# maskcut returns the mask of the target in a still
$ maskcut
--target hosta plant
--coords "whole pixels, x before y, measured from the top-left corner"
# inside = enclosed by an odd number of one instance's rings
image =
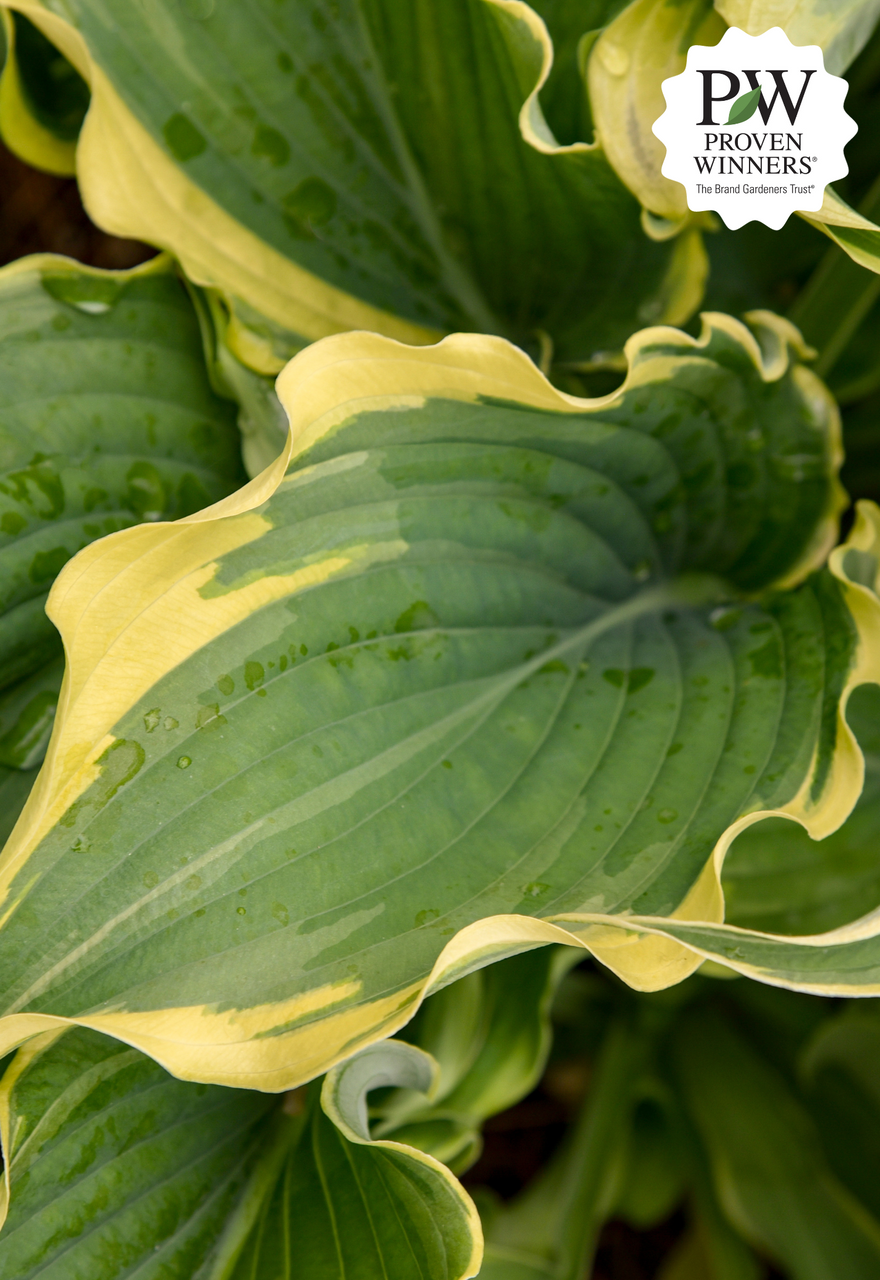
[[[870,998],[880,992],[877,771],[880,754],[880,488],[875,481],[880,273],[876,137],[880,68],[875,1],[645,0],[444,0],[15,0],[4,8],[0,134],[32,166],[75,176],[93,221],[162,251],[130,272],[103,272],[45,253],[0,269],[0,1056],[0,1123],[5,1171],[0,1280],[332,1280],[583,1280],[609,1217],[646,1229],[679,1211],[683,1232],[663,1264],[664,1280],[755,1280],[770,1263],[797,1280],[870,1280],[880,1272],[878,1025]],[[853,82],[848,109],[861,125],[846,186],[779,233],[722,231],[661,174],[661,81],[683,68],[689,44],[716,44],[729,23],[757,33],[777,23]],[[575,1064],[569,1131],[552,1160],[506,1205],[462,1179],[480,1155],[483,1125],[536,1088]]]

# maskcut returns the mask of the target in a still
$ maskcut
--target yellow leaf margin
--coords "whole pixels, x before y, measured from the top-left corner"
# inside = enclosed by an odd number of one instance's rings
[[[8,148],[27,164],[57,176],[68,177],[76,173],[75,157],[76,143],[61,140],[44,127],[34,116],[28,103],[21,80],[15,50],[15,28],[10,11],[2,10],[0,15],[6,42],[6,60],[0,75],[0,135]]]
[[[202,286],[218,288],[229,297],[233,312],[236,298],[290,332],[294,346],[350,329],[371,329],[412,344],[435,342],[439,332],[412,323],[355,298],[302,268],[270,246],[236,220],[186,176],[134,116],[94,60],[80,32],[37,0],[11,0],[10,7],[24,14],[56,45],[89,84],[92,97],[76,149],[76,170],[85,207],[93,221],[109,234],[142,240],[174,253],[189,279]],[[269,343],[261,344],[256,334],[240,325],[241,358],[260,373],[276,374],[283,364]]]
[[[93,543],[66,565],[52,591],[47,611],[63,635],[68,662],[56,726],[42,773],[0,859],[0,922],[17,907],[8,897],[11,882],[31,851],[96,777],[98,758],[113,741],[112,725],[160,676],[255,608],[307,585],[295,575],[264,578],[207,602],[198,592],[225,550],[258,539],[270,526],[257,509],[279,486],[290,460],[349,417],[354,407],[416,406],[431,394],[470,402],[487,397],[573,414],[612,405],[630,388],[661,376],[674,359],[708,346],[713,328],[725,331],[747,350],[765,382],[781,377],[798,334],[785,320],[756,314],[760,343],[744,325],[728,316],[707,315],[700,338],[659,326],[634,335],[625,347],[630,369],[622,388],[606,397],[586,401],[556,390],[521,350],[499,338],[455,334],[433,347],[409,347],[375,334],[342,334],[303,350],[283,371],[276,388],[290,419],[289,445],[279,459],[242,490],[201,513],[178,522],[138,526]],[[369,1004],[337,1006],[358,993],[357,983],[320,988],[279,1003],[219,1013],[212,1005],[66,1017],[14,1012],[0,1021],[0,1056],[41,1032],[76,1023],[136,1046],[180,1078],[274,1091],[292,1088],[406,1024],[426,995],[486,963],[534,946],[560,941],[589,951],[638,990],[656,990],[681,981],[702,964],[703,954],[662,933],[663,918],[570,914],[545,920],[507,914],[473,923],[448,942],[427,979]],[[718,924],[724,917],[720,872],[727,847],[742,828],[773,813],[797,820],[817,839],[842,824],[860,794],[864,767],[860,750],[844,719],[846,700],[855,684],[880,679],[880,602],[872,592],[845,577],[842,548],[832,555],[831,570],[842,580],[860,635],[858,658],[841,701],[835,758],[820,800],[811,803],[806,788],[782,809],[748,813],[723,834],[702,874],[672,918]],[[789,586],[822,563],[833,543],[842,492],[837,488],[819,537],[787,580]],[[865,507],[848,546],[880,549],[880,512]],[[811,395],[828,396],[814,375],[798,367]],[[320,1018],[278,1033],[291,1020],[320,1013]],[[840,446],[834,428],[828,448],[839,462]],[[334,571],[329,562],[312,567],[323,575]]]

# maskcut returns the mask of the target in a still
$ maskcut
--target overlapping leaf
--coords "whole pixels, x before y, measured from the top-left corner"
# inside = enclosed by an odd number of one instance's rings
[[[728,919],[739,925],[772,933],[807,934],[838,928],[880,905],[880,868],[878,862],[880,835],[880,689],[868,685],[854,693],[848,717],[866,757],[865,787],[854,812],[837,832],[816,843],[799,825],[773,818],[742,833],[732,846],[723,872]]]
[[[478,1271],[481,1251],[480,1223],[466,1194],[441,1164],[399,1143],[377,1143],[346,1125],[347,1113],[357,1128],[361,1098],[374,1083],[429,1085],[432,1067],[425,1055],[405,1044],[380,1045],[368,1064],[356,1060],[324,1085],[329,1107],[343,1128],[338,1130],[318,1104],[318,1093],[278,1100],[261,1093],[180,1082],[136,1050],[92,1031],[77,1028],[38,1038],[14,1059],[0,1086],[8,1214],[0,1240],[0,1275],[5,1280],[34,1280],[62,1275],[107,1280],[134,1273],[154,1280],[290,1275],[319,1280],[342,1274],[393,1275],[401,1280],[462,1280]],[[355,1073],[361,1073],[359,1091],[345,1088]]]
[[[374,1045],[330,1073],[325,1079],[319,1095],[313,1089],[299,1144],[291,1150],[230,1274],[232,1280],[297,1273],[307,1280],[340,1275],[391,1276],[414,1280],[427,1276],[441,1280],[464,1280],[477,1274],[482,1260],[482,1234],[478,1214],[468,1195],[443,1164],[401,1142],[372,1138],[367,1118],[367,1095],[373,1088],[401,1085],[426,1091],[432,1084],[433,1064],[426,1054],[403,1042],[390,1041]],[[214,1274],[226,1274],[223,1241]]]
[[[89,101],[88,88],[74,68],[32,23],[22,15],[5,9],[1,15],[6,41],[6,55],[0,76],[0,134],[7,146],[29,164],[56,174],[72,176],[75,172],[75,145]]]
[[[537,349],[540,329],[565,359],[589,359],[595,352],[617,349],[640,322],[685,319],[698,304],[705,273],[705,259],[694,235],[673,245],[652,243],[639,229],[639,208],[598,149],[583,144],[561,152],[541,119],[535,95],[553,56],[545,27],[531,9],[490,0],[457,0],[439,7],[424,0],[388,5],[367,0],[278,6],[269,0],[200,7],[162,0],[149,11],[123,0],[16,0],[15,5],[63,49],[91,83],[92,104],[79,144],[77,169],[87,207],[100,226],[172,249],[193,281],[219,287],[234,308],[233,341],[237,354],[255,369],[274,373],[302,343],[348,327],[376,330],[407,341],[429,341],[450,328],[502,333]],[[544,153],[520,135],[520,111],[529,122],[527,133]]]
[[[239,481],[238,442],[230,408],[209,388],[197,321],[186,294],[166,262],[157,262],[129,273],[91,271],[63,258],[45,255],[17,262],[0,273],[0,727],[1,767],[30,770],[43,759],[63,674],[60,639],[44,612],[47,593],[62,564],[89,542],[133,523],[185,515],[223,496]],[[12,777],[4,785],[7,834],[28,791]]]
[[[299,356],[280,384],[299,452],[279,485],[283,464],[203,518],[130,531],[83,554],[54,591],[52,613],[67,638],[70,672],[63,717],[38,787],[3,858],[5,1042],[69,1017],[128,1039],[182,1075],[277,1088],[309,1076],[410,1018],[433,970],[434,987],[491,957],[586,930],[585,942],[635,984],[662,987],[699,963],[683,948],[592,928],[625,912],[720,919],[717,871],[710,862],[754,811],[786,809],[819,833],[840,823],[858,794],[861,758],[837,711],[851,681],[874,678],[858,630],[873,625],[874,596],[859,617],[840,578],[826,572],[766,602],[713,608],[719,593],[799,581],[820,563],[835,535],[837,442],[834,412],[819,383],[788,354],[796,333],[779,321],[757,323],[765,352],[739,323],[714,316],[700,342],[671,330],[649,330],[630,343],[631,373],[623,391],[603,401],[575,401],[556,392],[521,353],[499,340],[461,337],[426,350],[359,335],[331,339]],[[682,583],[677,573],[712,568],[734,584]],[[565,929],[532,919],[565,916]]]
[[[716,4],[714,11],[701,0],[634,0],[605,27],[592,49],[586,71],[597,136],[615,170],[648,211],[662,221],[652,224],[656,235],[674,231],[688,215],[684,189],[660,173],[666,151],[651,129],[663,110],[662,80],[684,70],[688,47],[694,43],[715,45],[726,30],[724,20],[755,32],[776,24],[801,33],[800,43],[818,43],[830,51],[833,66],[852,59],[867,40],[876,24],[878,5],[858,0],[851,4],[826,8],[805,2],[780,7],[745,3]],[[873,272],[880,270],[880,227],[851,207],[829,186],[820,211],[800,215],[839,245],[853,260]]]
[[[842,75],[868,40],[880,17],[880,4],[875,0],[836,0],[833,5],[824,4],[819,0],[747,0],[714,0],[715,7],[728,25],[737,27],[753,35],[758,35],[774,26],[780,26],[795,45],[819,44],[823,50],[826,70],[836,75]]]
[[[459,1174],[470,1166],[482,1150],[481,1128],[487,1118],[515,1104],[538,1083],[550,1049],[550,1006],[558,984],[579,955],[570,948],[550,947],[517,955],[471,974],[431,996],[405,1031],[406,1038],[431,1055],[438,1066],[438,1078],[429,1100],[415,1091],[397,1090],[378,1110],[374,1136],[389,1136],[431,1153]]]
[[[666,149],[652,131],[652,125],[664,112],[662,81],[684,70],[689,44],[716,45],[725,32],[725,24],[706,0],[633,0],[602,32],[591,53],[587,73],[591,106],[598,139],[616,172],[650,212],[678,224],[689,215],[684,188],[661,174]]]
[[[274,1101],[263,1094],[178,1082],[141,1053],[105,1036],[79,1028],[37,1039],[14,1059],[0,1086],[8,1215],[0,1239],[0,1275],[5,1280],[64,1275],[103,1280],[137,1269],[145,1276],[190,1280],[213,1248],[249,1176],[254,1160],[272,1132],[265,1119]]]

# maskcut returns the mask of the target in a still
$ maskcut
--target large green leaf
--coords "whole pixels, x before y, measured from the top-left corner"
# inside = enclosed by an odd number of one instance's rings
[[[0,1276],[5,1280],[68,1277],[110,1280],[136,1272],[146,1280],[191,1280],[213,1248],[247,1180],[256,1156],[266,1145],[274,1123],[263,1120],[273,1101],[264,1094],[182,1083],[128,1045],[88,1030],[76,1028],[38,1038],[14,1059],[0,1085],[0,1101],[8,1212],[0,1240]]]
[[[631,372],[621,392],[585,402],[557,393],[520,351],[497,339],[464,336],[424,349],[365,335],[339,336],[303,351],[278,384],[299,451],[225,503],[175,525],[141,526],[86,550],[56,586],[51,609],[67,641],[70,666],[63,712],[39,783],[3,857],[5,1045],[69,1017],[132,1041],[181,1075],[276,1089],[309,1076],[411,1018],[422,994],[497,956],[551,941],[586,944],[637,986],[662,987],[687,975],[699,958],[673,942],[632,939],[629,912],[710,921],[721,919],[717,869],[728,841],[760,812],[785,810],[819,835],[843,821],[861,789],[861,756],[837,709],[852,683],[875,678],[876,659],[867,638],[880,606],[838,566],[751,604],[736,595],[801,582],[835,539],[837,427],[833,406],[816,379],[789,354],[797,334],[782,321],[755,321],[763,349],[742,324],[716,315],[699,341],[671,329],[648,330],[629,344]],[[724,572],[731,586],[706,577],[678,582],[680,572]]]
[[[530,8],[500,0],[405,1],[351,0],[279,6],[271,0],[194,7],[160,0],[148,10],[124,0],[17,0],[13,3],[62,48],[90,82],[93,101],[79,143],[76,165],[86,204],[98,225],[172,249],[193,281],[220,288],[236,311],[233,338],[237,353],[257,370],[274,373],[302,343],[348,327],[377,330],[407,341],[428,341],[450,328],[502,333],[537,349],[540,329],[565,359],[588,359],[598,352],[617,349],[640,322],[684,320],[699,303],[706,263],[695,232],[672,245],[653,243],[639,230],[639,208],[596,147],[559,148],[542,119],[535,95],[553,57],[545,26]]]
[[[29,769],[43,760],[62,678],[61,642],[43,609],[48,591],[61,566],[82,547],[106,534],[142,521],[178,517],[207,505],[230,491],[242,476],[231,407],[209,389],[198,324],[186,294],[167,262],[158,260],[132,272],[97,272],[60,257],[44,255],[23,259],[0,272],[0,766]]]

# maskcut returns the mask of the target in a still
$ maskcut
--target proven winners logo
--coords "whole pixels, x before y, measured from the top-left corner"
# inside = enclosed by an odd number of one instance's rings
[[[858,129],[844,109],[847,81],[826,72],[819,46],[794,46],[779,27],[755,37],[731,27],[716,47],[691,46],[685,72],[662,82],[667,109],[652,128],[668,151],[661,173],[685,186],[688,206],[692,211],[715,210],[731,230],[755,219],[778,231],[794,211],[819,211],[827,184],[848,173],[843,148]]]

